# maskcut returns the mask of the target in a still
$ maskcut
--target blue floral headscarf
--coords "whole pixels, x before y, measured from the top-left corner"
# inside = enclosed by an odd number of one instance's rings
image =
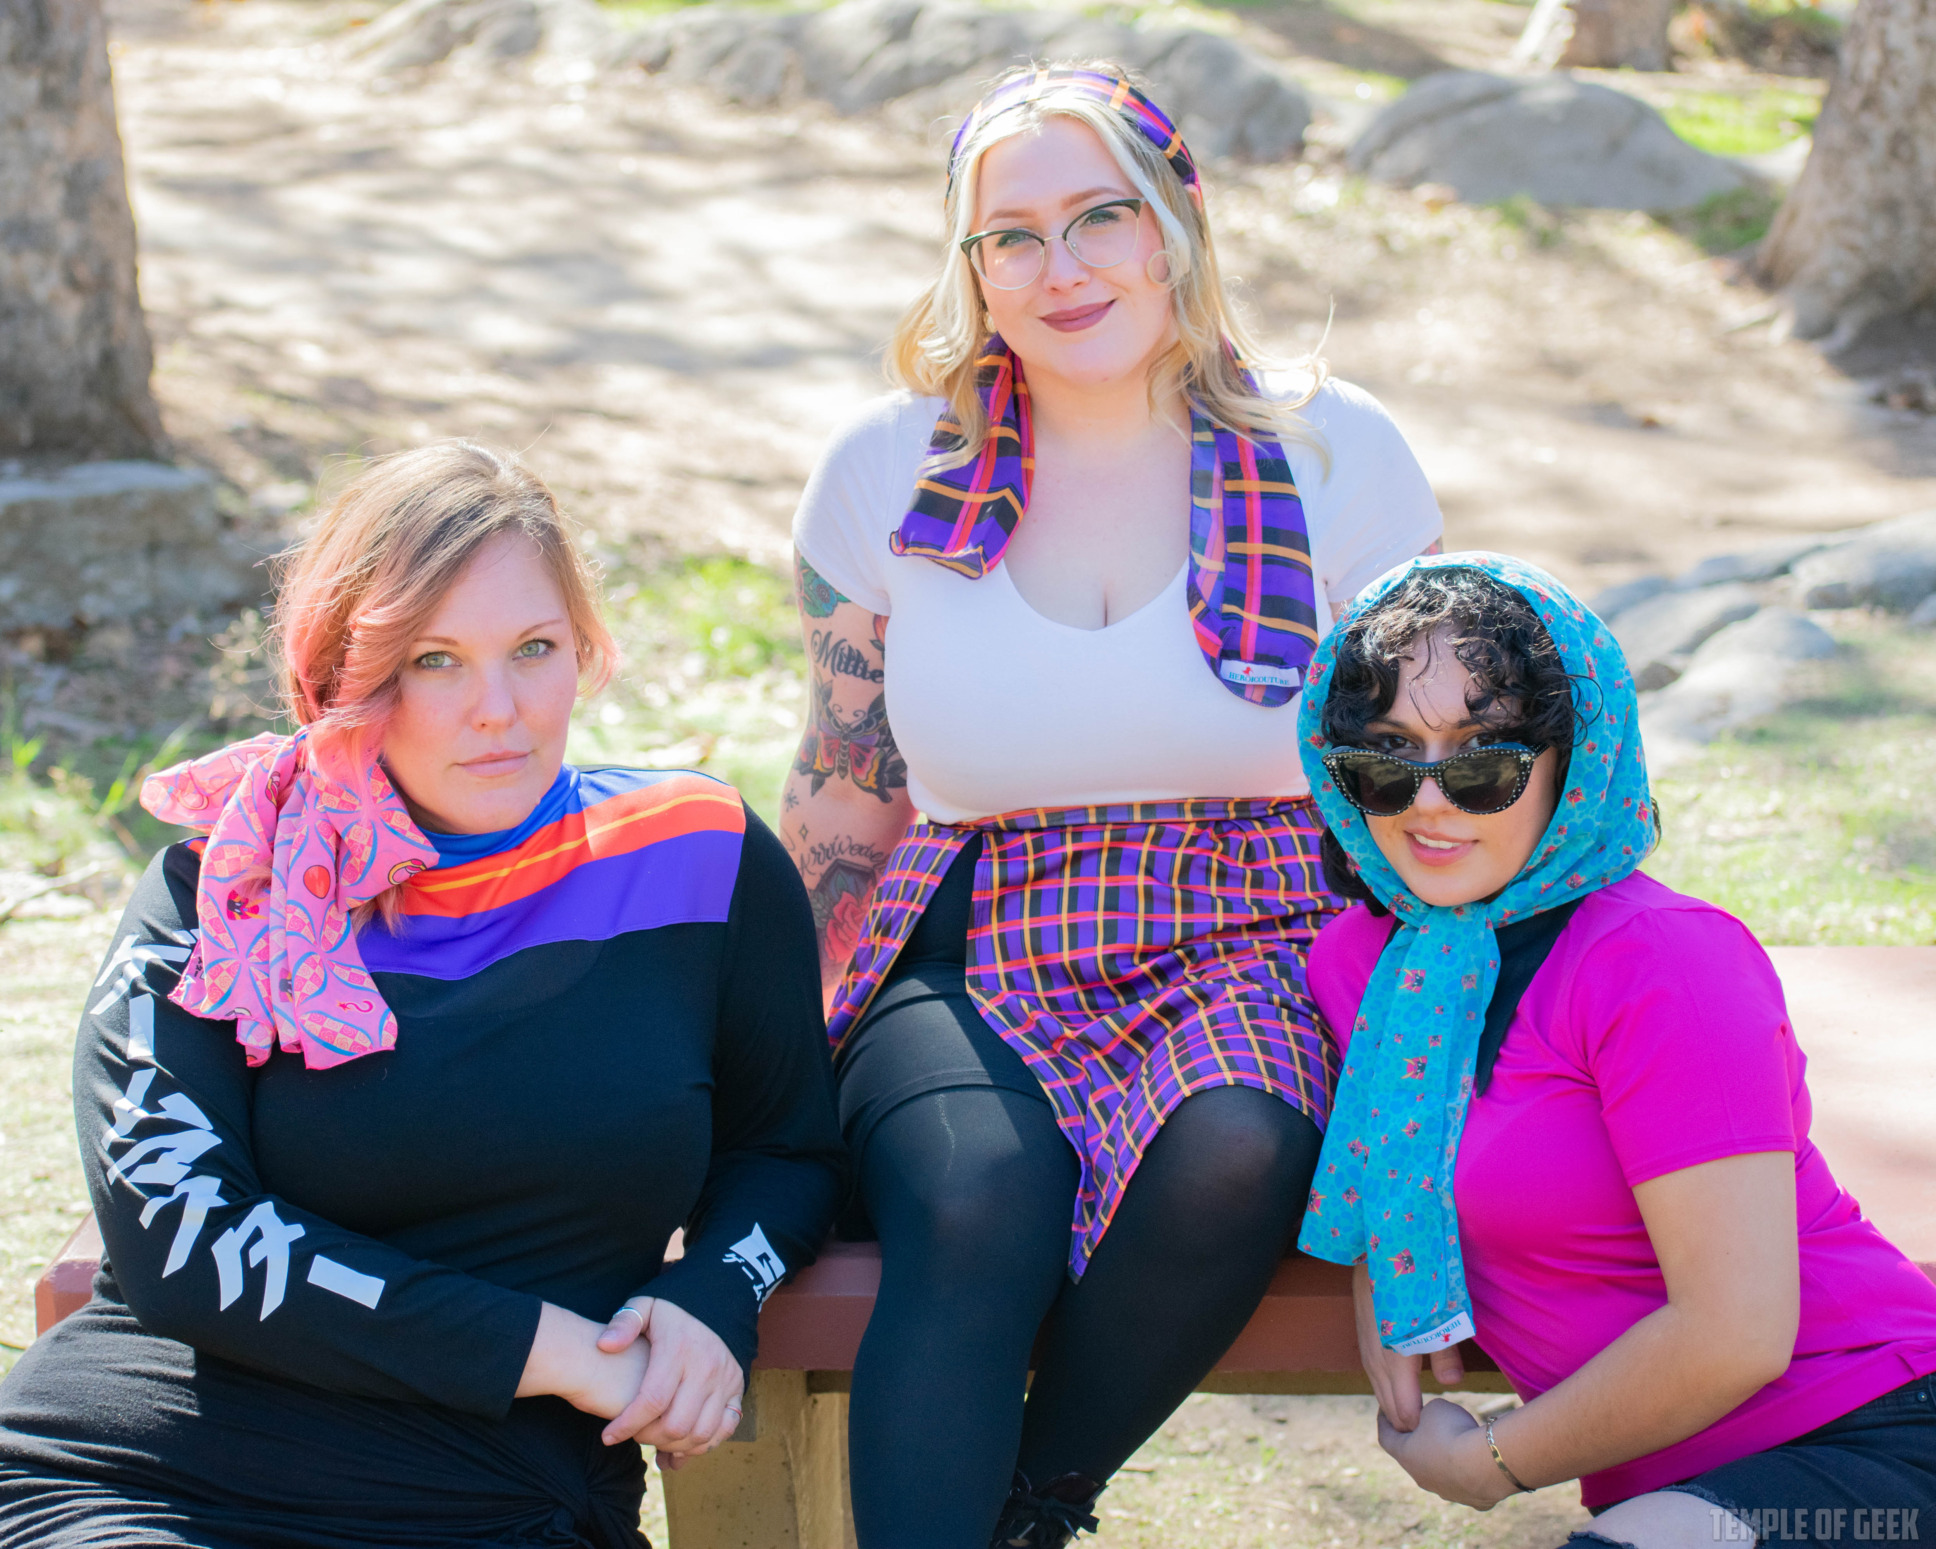
[[[1396,916],[1396,927],[1374,970],[1356,1020],[1299,1242],[1304,1252],[1342,1264],[1367,1260],[1382,1343],[1406,1355],[1436,1351],[1473,1334],[1453,1190],[1454,1165],[1473,1087],[1477,1047],[1500,966],[1495,931],[1614,883],[1636,870],[1655,842],[1655,822],[1639,732],[1633,674],[1607,626],[1550,575],[1515,558],[1478,552],[1422,557],[1396,569],[1369,588],[1327,636],[1311,666],[1300,712],[1300,752],[1320,812],[1371,892]],[[1373,840],[1363,817],[1338,790],[1320,758],[1330,747],[1323,719],[1338,645],[1349,625],[1417,572],[1457,567],[1483,572],[1525,597],[1552,638],[1573,685],[1576,734],[1556,813],[1523,870],[1492,900],[1448,907],[1428,905],[1409,890]]]

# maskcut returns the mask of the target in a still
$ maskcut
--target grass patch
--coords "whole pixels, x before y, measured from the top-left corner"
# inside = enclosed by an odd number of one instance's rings
[[[1395,100],[1413,84],[1400,76],[1364,71],[1356,71],[1352,95],[1358,100],[1385,103]]]
[[[681,11],[706,2],[706,0],[599,0],[600,9],[622,25],[635,26],[673,12]]]
[[[1520,234],[1539,248],[1555,247],[1565,238],[1564,223],[1562,215],[1527,194],[1515,194],[1486,206],[1500,226]]]
[[[738,557],[712,556],[682,562],[654,573],[614,573],[607,581],[608,615],[627,662],[609,689],[579,707],[568,755],[575,763],[616,763],[702,770],[734,783],[769,824],[777,821],[781,785],[801,733],[805,691],[804,659],[789,579]]]
[[[1817,693],[1761,727],[1715,742],[1698,760],[1679,766],[1655,785],[1664,816],[1664,843],[1645,869],[1669,886],[1705,898],[1739,916],[1766,944],[1936,944],[1936,827],[1915,779],[1936,755],[1936,636],[1885,622],[1858,620],[1836,628],[1848,653],[1823,671]]]
[[[1728,156],[1753,155],[1775,150],[1812,129],[1821,104],[1813,93],[1773,88],[1744,93],[1713,92],[1678,93],[1661,111],[1679,137],[1710,153]]]
[[[1707,253],[1718,255],[1737,252],[1759,242],[1766,234],[1781,203],[1778,197],[1758,187],[1744,187],[1713,195],[1691,210],[1661,214],[1657,219]]]

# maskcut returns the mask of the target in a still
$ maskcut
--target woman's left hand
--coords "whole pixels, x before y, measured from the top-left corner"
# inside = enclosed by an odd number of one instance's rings
[[[615,1354],[642,1337],[649,1347],[647,1366],[635,1398],[601,1433],[606,1446],[629,1438],[656,1448],[661,1469],[676,1469],[685,1458],[704,1454],[730,1437],[739,1425],[745,1382],[741,1367],[720,1338],[705,1324],[669,1301],[637,1296],[615,1315],[598,1341],[598,1348]]]
[[[1425,1402],[1418,1425],[1410,1431],[1400,1431],[1381,1412],[1377,1422],[1380,1444],[1421,1487],[1449,1501],[1485,1511],[1516,1491],[1494,1463],[1480,1423],[1463,1407],[1440,1397]]]

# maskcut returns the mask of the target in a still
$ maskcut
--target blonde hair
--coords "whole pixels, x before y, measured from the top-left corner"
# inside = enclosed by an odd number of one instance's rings
[[[410,647],[479,549],[502,535],[518,535],[534,545],[558,585],[574,635],[582,689],[596,692],[617,666],[617,647],[600,613],[595,572],[577,548],[549,488],[515,459],[468,441],[450,441],[385,457],[366,468],[334,498],[314,532],[278,562],[279,597],[270,632],[286,714],[310,730],[312,744],[324,758],[360,760],[379,744],[399,696],[400,675]],[[394,887],[357,913],[380,912],[393,923],[401,905]]]
[[[934,466],[959,466],[977,456],[990,433],[976,385],[976,361],[990,338],[977,275],[959,243],[972,233],[981,160],[994,144],[1037,130],[1052,116],[1072,118],[1093,130],[1158,221],[1169,271],[1176,340],[1152,362],[1148,387],[1152,411],[1177,394],[1186,394],[1215,425],[1243,434],[1308,445],[1324,457],[1324,444],[1297,413],[1324,384],[1325,364],[1313,356],[1304,363],[1313,376],[1310,388],[1293,402],[1266,398],[1246,383],[1245,372],[1267,364],[1225,291],[1205,210],[1159,151],[1127,118],[1090,92],[1048,85],[1041,95],[975,124],[958,152],[945,207],[948,238],[940,274],[903,316],[889,343],[884,366],[893,386],[947,399],[963,441]],[[1107,73],[1144,90],[1142,78],[1116,63],[1100,61],[1058,66]],[[1042,67],[1031,65],[1008,71],[990,87],[990,93]]]

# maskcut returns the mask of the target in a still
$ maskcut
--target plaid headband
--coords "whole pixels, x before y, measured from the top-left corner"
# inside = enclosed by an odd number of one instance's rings
[[[1187,188],[1197,188],[1199,181],[1196,165],[1176,126],[1155,104],[1123,78],[1099,71],[1079,68],[1042,68],[998,86],[980,101],[962,123],[953,140],[949,160],[948,188],[951,193],[960,166],[963,146],[976,128],[1002,113],[1054,94],[1072,92],[1102,101],[1125,118],[1163,156]]]

